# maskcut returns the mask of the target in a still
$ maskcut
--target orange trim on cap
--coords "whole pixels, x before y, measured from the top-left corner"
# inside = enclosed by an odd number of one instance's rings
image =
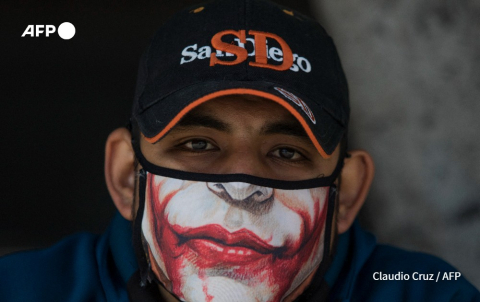
[[[202,97],[191,103],[180,111],[168,124],[162,131],[153,137],[144,137],[149,143],[154,143],[163,137],[169,131],[189,112],[196,107],[214,98],[230,95],[241,94],[247,94],[262,97],[273,101],[279,104],[289,111],[300,123],[304,129],[314,145],[321,155],[323,157],[327,159],[331,156],[326,153],[321,146],[305,120],[298,111],[295,110],[288,102],[281,98],[272,94],[265,92],[252,89],[242,88],[237,88],[233,89],[228,89],[215,92]]]

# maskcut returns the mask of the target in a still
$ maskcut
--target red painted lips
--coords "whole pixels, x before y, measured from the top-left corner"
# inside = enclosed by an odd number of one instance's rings
[[[271,256],[280,252],[281,248],[275,247],[267,243],[249,230],[243,229],[231,233],[219,225],[208,225],[196,228],[184,228],[177,226],[172,226],[173,232],[177,234],[179,240],[178,242],[179,246],[185,244],[199,256],[207,266],[218,264],[224,264],[235,265]]]

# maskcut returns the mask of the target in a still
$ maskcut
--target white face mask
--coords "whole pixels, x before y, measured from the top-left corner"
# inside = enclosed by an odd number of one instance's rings
[[[140,200],[136,223],[139,234],[134,235],[143,247],[144,254],[139,257],[147,260],[143,269],[144,281],[152,268],[154,278],[180,299],[186,301],[281,301],[305,280],[322,262],[325,267],[330,245],[330,236],[335,195],[335,188],[332,184],[340,169],[340,164],[331,176],[303,181],[284,181],[267,179],[241,174],[231,174],[227,175],[192,173],[168,169],[152,165],[136,152],[143,169],[140,175]]]

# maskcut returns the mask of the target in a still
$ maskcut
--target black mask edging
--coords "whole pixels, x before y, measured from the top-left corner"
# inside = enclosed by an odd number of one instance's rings
[[[290,181],[265,178],[244,174],[217,174],[199,173],[182,171],[158,166],[151,163],[144,157],[140,147],[139,141],[132,137],[132,145],[136,156],[139,162],[145,170],[153,174],[168,177],[185,180],[222,183],[229,182],[243,182],[265,187],[280,189],[291,190],[330,186],[338,177],[344,165],[344,157],[340,156],[335,168],[331,175],[323,177],[297,181]]]

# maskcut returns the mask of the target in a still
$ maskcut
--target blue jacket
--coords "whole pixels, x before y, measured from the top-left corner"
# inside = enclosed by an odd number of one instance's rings
[[[117,214],[107,231],[100,236],[84,233],[71,236],[48,249],[17,253],[0,258],[0,301],[128,301],[127,282],[137,269],[136,261],[131,241],[131,228],[130,223]],[[457,270],[445,262],[435,257],[420,253],[409,252],[385,245],[377,245],[374,236],[363,230],[356,221],[347,233],[339,236],[336,256],[324,279],[330,288],[329,301],[480,301],[480,292],[471,285],[463,276],[454,275]],[[381,280],[396,277],[404,280]],[[413,280],[422,278],[428,280]]]

